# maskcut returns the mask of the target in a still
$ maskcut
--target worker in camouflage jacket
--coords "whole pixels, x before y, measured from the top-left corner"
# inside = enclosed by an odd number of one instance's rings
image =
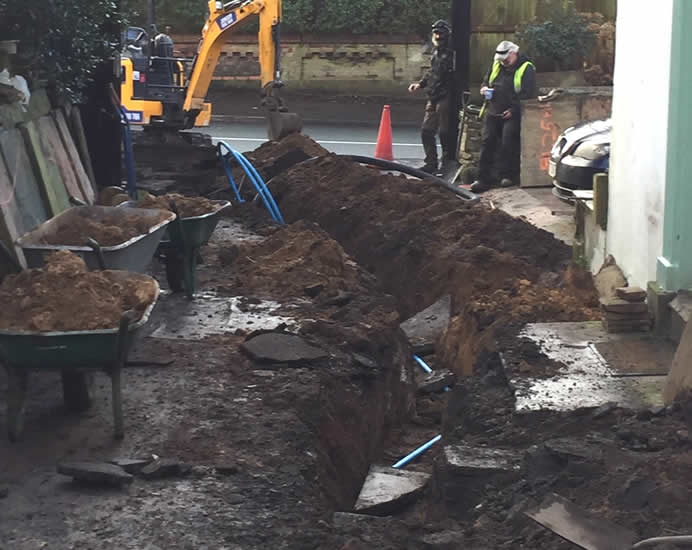
[[[451,26],[445,20],[438,20],[432,26],[432,40],[435,47],[431,61],[431,68],[420,81],[410,84],[408,92],[414,92],[420,89],[425,89],[428,98],[421,130],[421,137],[425,155],[425,163],[421,170],[431,173],[439,171],[436,136],[438,132],[444,160],[452,160],[456,154],[450,141],[449,122],[449,101],[453,80],[453,53],[450,48]]]

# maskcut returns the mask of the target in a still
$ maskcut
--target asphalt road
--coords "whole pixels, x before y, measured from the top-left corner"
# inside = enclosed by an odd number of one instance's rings
[[[378,125],[337,123],[326,124],[307,123],[302,131],[333,153],[374,156],[378,129]],[[204,129],[204,133],[211,135],[214,141],[223,140],[236,150],[243,152],[253,150],[266,141],[266,129],[263,117],[237,122],[223,122],[215,119],[210,126]],[[420,130],[413,126],[393,126],[393,152],[396,160],[415,166],[422,164],[424,155],[420,139]]]

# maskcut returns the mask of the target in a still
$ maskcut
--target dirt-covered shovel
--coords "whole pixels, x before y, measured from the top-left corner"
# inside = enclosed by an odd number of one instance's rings
[[[653,538],[639,541],[636,533],[626,528],[602,519],[556,494],[551,494],[546,497],[541,504],[524,512],[529,517],[566,540],[586,550],[637,550],[647,548],[654,548],[662,544],[670,544],[681,547],[692,548],[692,536],[670,536]]]

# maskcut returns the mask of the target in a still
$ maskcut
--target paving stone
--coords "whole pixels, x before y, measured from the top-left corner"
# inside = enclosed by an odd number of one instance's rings
[[[648,311],[643,311],[639,313],[617,313],[608,311],[604,311],[604,318],[609,322],[619,322],[642,321],[650,321],[650,315]]]
[[[465,538],[464,532],[449,530],[425,535],[421,540],[422,548],[426,550],[457,550],[464,547],[463,543]]]
[[[356,512],[375,515],[386,515],[400,510],[411,502],[422,493],[431,476],[425,473],[395,469],[390,467],[372,466],[366,478],[354,508]]]
[[[553,454],[565,459],[576,459],[600,462],[603,456],[603,451],[601,447],[597,445],[589,443],[582,438],[576,438],[567,437],[563,438],[557,438],[545,441],[544,445],[547,450]]]
[[[274,363],[304,363],[314,361],[328,357],[327,353],[320,349],[310,345],[301,337],[289,334],[277,333],[263,333],[241,344],[241,349],[256,361]]]
[[[607,312],[622,313],[639,313],[648,311],[648,306],[644,303],[635,303],[616,298],[605,299],[601,298],[600,303],[601,307]]]
[[[639,287],[620,287],[616,289],[616,296],[619,298],[629,302],[645,302],[647,295],[647,291]]]
[[[400,325],[410,342],[416,352],[433,347],[443,331],[449,323],[450,315],[451,299],[451,295],[445,295],[432,305],[405,321]]]
[[[521,458],[515,451],[511,451],[481,447],[475,447],[464,445],[451,445],[444,447],[443,455],[446,469],[451,473],[459,475],[481,475],[491,472],[513,472],[520,470]]]
[[[152,462],[152,459],[142,459],[122,458],[121,457],[110,460],[110,463],[120,467],[128,473],[131,474],[135,474],[140,472],[142,468],[146,466]]]
[[[446,369],[442,369],[440,370],[436,370],[419,379],[418,384],[418,392],[422,394],[441,392],[446,388],[454,385],[456,381],[456,375],[452,372]]]
[[[160,479],[184,475],[190,471],[190,466],[173,459],[157,459],[141,469],[140,473],[142,477],[149,480],[156,479]]]
[[[76,480],[92,484],[118,486],[131,483],[134,478],[119,466],[103,462],[72,462],[58,464],[57,468],[57,472],[64,475],[69,476]]]

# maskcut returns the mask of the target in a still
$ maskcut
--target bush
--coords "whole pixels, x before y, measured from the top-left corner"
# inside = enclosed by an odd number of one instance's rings
[[[518,28],[516,38],[522,49],[538,60],[549,59],[552,63],[554,69],[561,70],[578,69],[582,67],[584,59],[590,52],[595,42],[596,33],[582,14],[578,13],[572,1],[565,2],[557,0],[553,3],[549,18],[543,21],[539,21],[535,18],[530,22]]]
[[[82,100],[82,91],[89,83],[98,65],[113,55],[117,47],[121,23],[116,2],[109,0],[45,0],[39,3],[22,0],[0,0],[0,34],[4,39],[20,41],[16,63],[16,71],[28,77],[30,81],[43,80],[54,86],[59,93],[76,102]]]

